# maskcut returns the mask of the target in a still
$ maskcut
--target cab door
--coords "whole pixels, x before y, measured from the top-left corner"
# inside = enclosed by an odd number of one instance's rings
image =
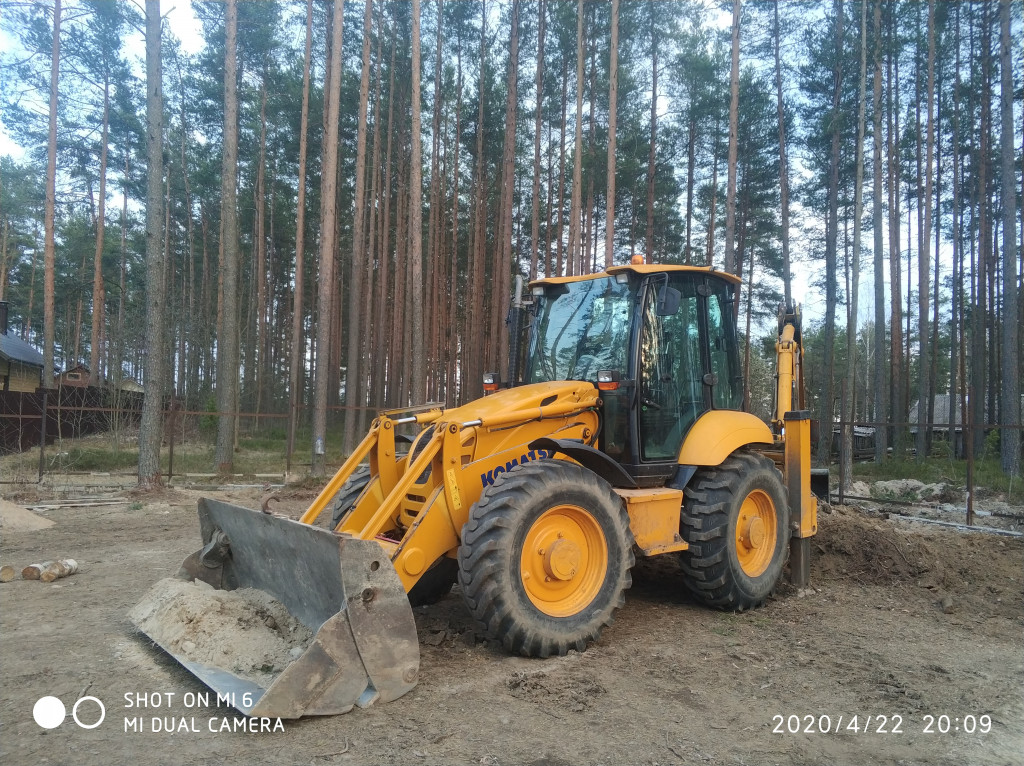
[[[638,408],[637,412],[640,460],[645,463],[657,462],[676,463],[684,436],[699,416],[709,408],[711,403],[704,382],[708,363],[701,337],[705,334],[703,315],[706,303],[702,295],[703,275],[684,272],[677,272],[652,278],[645,293],[640,330],[638,368]]]

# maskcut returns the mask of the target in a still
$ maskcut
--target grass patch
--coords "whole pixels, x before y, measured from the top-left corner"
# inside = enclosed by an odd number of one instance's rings
[[[49,462],[51,469],[67,471],[86,471],[109,472],[129,470],[135,467],[138,462],[138,450],[127,450],[114,447],[89,447],[73,446],[68,449],[51,454]]]

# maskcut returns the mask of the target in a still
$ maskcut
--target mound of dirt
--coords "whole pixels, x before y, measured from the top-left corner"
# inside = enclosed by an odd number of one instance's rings
[[[867,583],[884,585],[911,582],[939,566],[939,561],[929,546],[920,536],[907,534],[887,521],[868,517],[857,511],[833,505],[833,513],[819,518],[819,529],[813,543],[816,547],[815,566],[823,579],[839,580],[852,579]]]
[[[0,522],[5,530],[27,530],[32,531],[50,528],[55,525],[53,521],[42,517],[22,507],[5,500],[0,500]]]
[[[129,614],[130,619],[149,636],[173,652],[195,662],[221,668],[265,687],[291,662],[299,656],[312,641],[313,632],[291,615],[285,606],[265,592],[253,589],[227,591],[214,589],[204,583],[165,578],[157,583]]]
[[[899,520],[870,515],[851,507],[833,506],[833,513],[819,516],[819,530],[812,543],[815,548],[812,566],[816,577],[832,581],[850,580],[864,584],[885,585],[913,585],[932,591],[939,597],[951,593],[956,594],[960,603],[970,603],[986,613],[1014,616],[1023,594],[1020,562],[1024,549],[1024,542],[986,534],[920,527]]]

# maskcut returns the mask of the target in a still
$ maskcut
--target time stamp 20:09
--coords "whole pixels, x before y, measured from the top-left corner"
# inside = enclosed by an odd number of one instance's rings
[[[836,715],[785,715],[775,714],[772,720],[774,727],[771,733],[782,734],[880,734],[904,734],[913,731],[924,734],[948,734],[952,733],[987,734],[992,730],[992,717],[987,714],[977,715],[951,716],[946,714],[934,715],[926,714],[917,719],[906,719],[901,715]]]

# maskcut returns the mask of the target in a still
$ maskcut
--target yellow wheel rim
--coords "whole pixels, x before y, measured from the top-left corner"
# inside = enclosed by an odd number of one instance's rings
[[[549,509],[536,520],[527,533],[520,559],[520,574],[524,588],[531,602],[542,612],[553,617],[568,617],[579,613],[592,603],[601,590],[608,568],[608,546],[601,526],[589,512],[576,505],[561,505]]]
[[[761,490],[754,490],[744,500],[740,509],[735,532],[735,542],[738,561],[744,573],[749,576],[756,577],[766,571],[773,557],[778,537],[776,511],[770,495]]]

